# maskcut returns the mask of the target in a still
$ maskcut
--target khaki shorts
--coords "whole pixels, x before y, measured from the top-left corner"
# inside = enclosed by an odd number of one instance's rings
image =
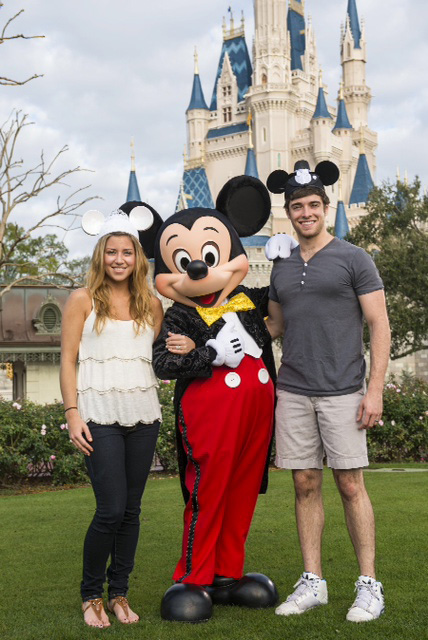
[[[322,469],[324,456],[326,456],[328,466],[334,469],[351,469],[364,467],[368,465],[366,437],[366,429],[358,429],[359,424],[356,419],[360,404],[365,393],[364,388],[355,393],[338,396],[309,397],[277,389],[276,424],[276,467],[288,469]]]

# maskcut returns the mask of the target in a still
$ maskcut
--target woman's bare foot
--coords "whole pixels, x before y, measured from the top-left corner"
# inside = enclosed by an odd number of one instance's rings
[[[107,606],[108,610],[114,614],[119,621],[124,624],[128,624],[135,623],[139,621],[139,617],[130,607],[127,598],[123,596],[118,596],[114,598],[109,600]]]
[[[102,628],[106,628],[112,625],[111,624],[106,613],[104,609],[103,602],[101,598],[96,598],[98,599],[89,600],[82,603],[82,609],[84,616],[84,620],[87,625],[93,627]]]

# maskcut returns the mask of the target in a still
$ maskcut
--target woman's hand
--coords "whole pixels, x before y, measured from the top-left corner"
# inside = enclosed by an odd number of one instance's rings
[[[168,337],[166,340],[166,348],[172,353],[179,355],[185,355],[194,350],[196,346],[194,341],[190,338],[184,335],[168,332]]]
[[[93,449],[89,442],[92,442],[92,435],[86,423],[81,418],[77,410],[72,408],[70,411],[71,415],[67,416],[67,423],[70,436],[70,440],[80,451],[89,456]]]

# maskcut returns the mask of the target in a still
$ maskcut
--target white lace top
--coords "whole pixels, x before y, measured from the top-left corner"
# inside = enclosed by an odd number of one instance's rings
[[[97,334],[94,329],[95,313],[93,309],[85,322],[79,349],[79,366],[77,382],[78,402],[79,413],[85,422],[92,421],[99,424],[112,424],[117,422],[123,426],[132,426],[140,421],[148,424],[161,419],[161,411],[156,389],[158,385],[157,380],[152,368],[152,346],[155,332],[149,326],[141,333],[136,335],[133,321],[107,320],[101,333]]]

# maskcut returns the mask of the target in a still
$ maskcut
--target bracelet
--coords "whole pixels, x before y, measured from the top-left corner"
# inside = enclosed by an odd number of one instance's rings
[[[77,409],[77,406],[71,406],[64,410],[64,414],[65,413],[70,410],[73,409]]]

